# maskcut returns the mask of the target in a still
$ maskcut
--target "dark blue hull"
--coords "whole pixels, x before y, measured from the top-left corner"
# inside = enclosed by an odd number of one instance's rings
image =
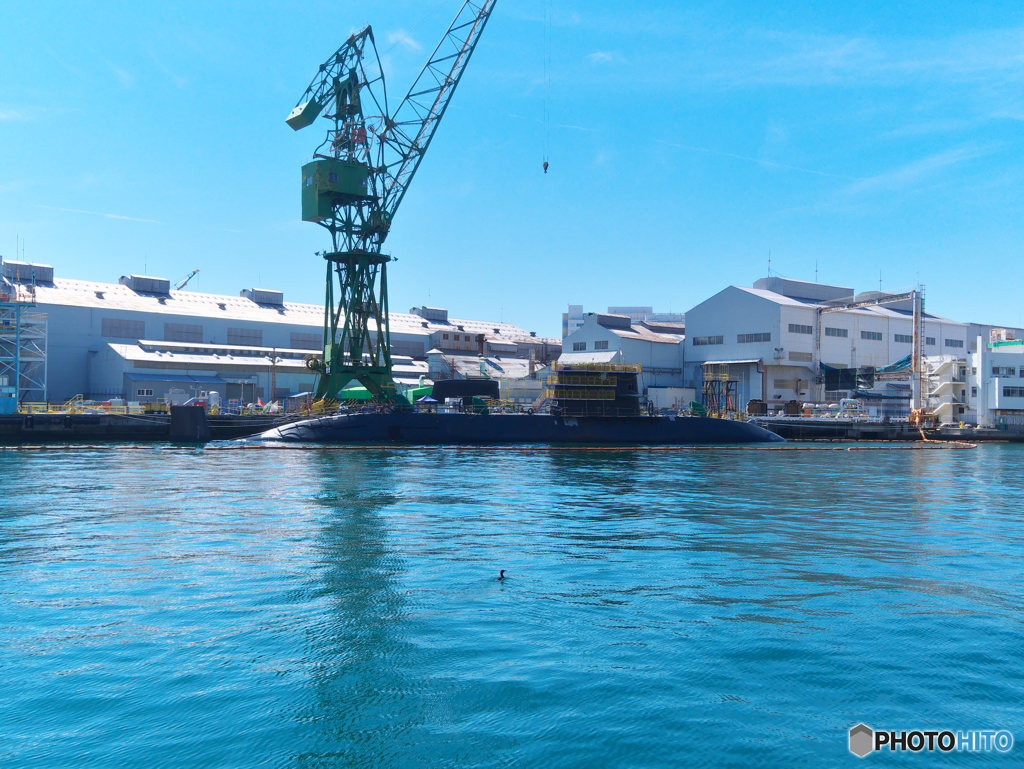
[[[392,443],[416,445],[464,444],[469,445],[561,443],[653,445],[719,444],[765,442],[784,442],[783,438],[750,422],[698,417],[557,417],[549,415],[490,415],[416,412],[412,413],[375,413],[343,414],[287,424],[264,433],[260,436],[263,440],[311,443],[338,443],[353,444]]]

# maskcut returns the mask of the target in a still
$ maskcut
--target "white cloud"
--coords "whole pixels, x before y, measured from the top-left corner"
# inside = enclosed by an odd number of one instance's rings
[[[400,44],[414,51],[418,51],[422,50],[422,46],[411,37],[403,28],[394,32],[389,33],[388,38],[388,42],[393,46]]]
[[[0,121],[5,120],[24,120],[29,119],[24,114],[15,110],[0,110]]]
[[[841,175],[827,172],[788,165],[765,159],[760,159],[708,148],[696,146],[685,145],[662,140],[655,140],[657,143],[683,150],[705,153],[754,163],[768,167],[800,172],[814,175],[850,179]]]
[[[154,63],[161,72],[168,76],[178,89],[184,89],[188,82],[185,78],[178,75],[169,68],[150,50],[150,55]]]
[[[84,210],[50,206],[46,205],[40,205],[40,207],[48,209],[69,212],[100,216],[111,219],[148,223],[165,224],[156,220],[144,219],[109,213],[96,212]]]
[[[132,88],[136,81],[135,77],[123,70],[117,67],[111,62],[104,58],[104,61],[124,88]]]
[[[862,180],[846,188],[844,192],[850,195],[881,190],[895,190],[903,188],[938,172],[954,164],[974,159],[989,153],[991,151],[975,146],[969,145],[939,152],[911,162],[897,168]]]
[[[615,57],[609,52],[597,51],[586,56],[585,58],[592,64],[608,62],[612,61]]]

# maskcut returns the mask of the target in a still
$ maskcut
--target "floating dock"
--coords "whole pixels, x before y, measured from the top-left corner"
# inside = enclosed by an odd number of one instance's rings
[[[138,414],[52,413],[18,413],[0,415],[0,443],[6,444],[98,441],[165,442],[175,440],[194,441],[217,440],[230,440],[255,435],[304,417],[296,415],[263,414],[241,415],[196,415],[192,412],[185,432],[172,433],[172,414]],[[208,430],[196,434],[194,428],[200,427],[203,422]],[[201,407],[189,407],[172,409],[196,409],[203,411]]]

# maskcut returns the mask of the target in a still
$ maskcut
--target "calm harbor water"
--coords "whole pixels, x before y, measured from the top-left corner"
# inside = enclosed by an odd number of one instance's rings
[[[860,721],[884,729],[1010,729],[1019,742],[1009,754],[876,754],[863,759],[875,765],[1023,765],[1024,728],[1024,446],[988,445],[975,450],[738,452],[321,451],[81,450],[64,453],[0,451],[0,765],[7,767],[601,767],[862,765],[847,750],[846,729]]]

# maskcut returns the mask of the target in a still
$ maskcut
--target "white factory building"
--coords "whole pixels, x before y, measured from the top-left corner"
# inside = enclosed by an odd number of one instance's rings
[[[248,401],[313,390],[315,379],[303,359],[322,353],[324,307],[286,301],[281,292],[256,288],[242,289],[237,297],[172,290],[166,279],[143,276],[124,276],[115,284],[61,278],[50,266],[9,261],[0,264],[0,279],[8,286],[21,285],[35,294],[34,314],[45,318],[45,375],[38,378],[45,384],[21,395],[21,400],[60,401],[79,395],[99,401],[119,397],[134,401],[160,400],[172,387],[189,392],[218,390],[224,398]],[[519,371],[532,356],[538,366],[558,357],[561,340],[540,337],[509,323],[449,318],[445,309],[421,307],[390,315],[392,352],[398,384],[412,385],[428,374],[428,352],[436,351],[442,356],[484,356],[507,369]]]
[[[600,313],[585,314],[583,324],[563,340],[562,353],[558,360],[562,364],[617,363],[641,364],[641,371],[639,385],[642,393],[660,406],[678,403],[687,404],[695,397],[692,391],[682,392],[685,340],[685,326],[681,323],[644,320],[634,324],[628,315]]]
[[[929,410],[938,415],[940,421],[949,424],[960,423],[1019,432],[1024,430],[1024,332],[1020,329],[996,328],[972,325],[971,332],[979,332],[971,341],[971,350],[965,355],[945,355],[925,359],[925,368]]]
[[[728,378],[737,382],[737,405],[741,408],[750,398],[780,403],[791,400],[821,402],[838,400],[849,395],[843,390],[826,391],[823,370],[889,366],[912,353],[913,317],[911,300],[854,308],[845,305],[887,298],[881,291],[855,295],[852,288],[771,277],[757,280],[752,288],[731,285],[687,312],[684,384],[700,392],[706,369],[728,370]],[[968,325],[926,313],[924,354],[967,354]],[[904,397],[908,384],[892,384],[892,398]]]

